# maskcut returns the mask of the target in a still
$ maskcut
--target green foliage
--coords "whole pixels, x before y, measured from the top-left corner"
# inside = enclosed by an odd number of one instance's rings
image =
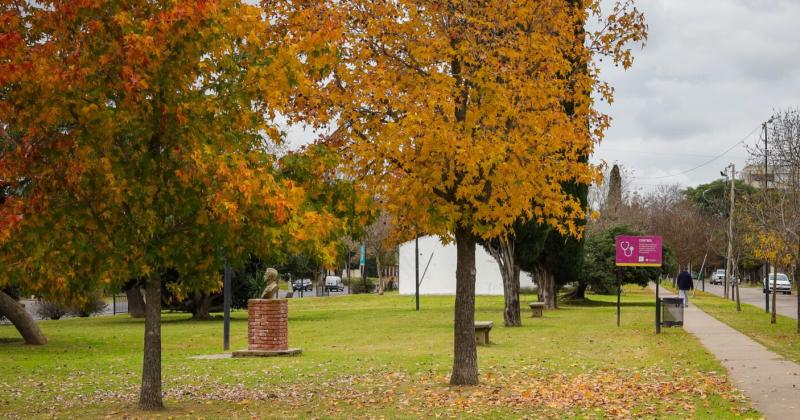
[[[579,238],[563,235],[556,230],[550,230],[539,258],[539,263],[548,271],[553,274],[557,286],[580,280],[580,275],[584,261],[585,249],[585,235]],[[569,182],[563,186],[565,192],[576,199],[582,210],[586,211],[588,204],[588,185]],[[577,226],[584,227],[586,223],[586,219],[580,219],[575,222]]]
[[[104,297],[102,292],[97,291],[88,295],[85,300],[81,302],[71,309],[70,313],[80,317],[88,317],[95,314],[99,314],[105,311],[105,309],[109,306]]]
[[[622,203],[622,179],[619,166],[616,163],[612,168],[609,179],[609,186],[607,199],[606,203],[609,208],[614,208]]]
[[[692,187],[687,188],[684,193],[687,199],[694,203],[702,213],[709,215],[727,216],[730,209],[729,199],[730,187],[730,182],[724,179],[718,179],[713,182]],[[752,195],[756,189],[740,180],[736,180],[735,185],[736,195],[742,197]]]
[[[608,293],[615,293],[617,289],[617,272],[620,272],[622,284],[637,284],[641,286],[646,286],[648,282],[653,281],[664,275],[674,275],[677,265],[675,254],[668,245],[664,244],[663,251],[663,267],[616,267],[615,263],[616,251],[615,236],[620,235],[641,235],[641,233],[632,229],[625,225],[614,225],[605,230],[598,232],[594,232],[587,238],[585,249],[586,253],[581,275],[583,281],[590,285],[595,292],[603,294]]]
[[[356,294],[368,293],[372,293],[375,289],[376,283],[373,278],[365,277],[360,278],[362,279],[352,279],[351,293]]]

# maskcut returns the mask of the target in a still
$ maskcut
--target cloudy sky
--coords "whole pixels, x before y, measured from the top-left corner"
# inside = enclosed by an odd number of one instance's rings
[[[759,126],[776,109],[800,105],[800,0],[639,0],[639,6],[645,13],[649,27],[649,39],[644,49],[637,50],[634,66],[627,71],[608,66],[603,77],[616,87],[615,103],[605,110],[613,119],[611,128],[594,156],[595,161],[618,162],[634,172],[633,185],[646,190],[663,183],[692,186],[719,178],[719,171],[733,161],[740,169],[747,160],[747,152],[741,140],[750,145],[760,139]],[[695,170],[687,171],[711,160],[733,146],[728,153]]]

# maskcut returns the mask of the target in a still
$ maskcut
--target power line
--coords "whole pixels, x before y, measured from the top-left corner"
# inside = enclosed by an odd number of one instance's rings
[[[737,142],[735,144],[718,155],[717,155],[701,164],[686,170],[676,173],[667,175],[651,177],[640,177],[634,176],[630,178],[637,179],[662,179],[669,178],[686,174],[694,171],[712,163],[718,159],[722,157],[735,148],[743,143],[752,136],[755,132],[761,128],[761,125],[755,127],[752,131],[743,138]]]
[[[650,155],[674,156],[681,157],[688,157],[707,158],[716,157],[713,155],[684,153],[655,152],[645,150],[631,149],[607,148],[603,148],[602,151],[630,153],[634,153]],[[734,157],[743,159],[747,157],[739,156],[734,156]]]

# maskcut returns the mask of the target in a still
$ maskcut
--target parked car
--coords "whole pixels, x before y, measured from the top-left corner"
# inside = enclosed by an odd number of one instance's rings
[[[783,273],[771,273],[767,279],[763,279],[762,281],[768,283],[763,288],[763,292],[766,293],[768,288],[770,293],[780,292],[784,294],[791,294],[791,284],[789,279],[787,275]]]
[[[325,291],[335,291],[339,292],[344,291],[344,286],[342,280],[339,276],[326,276],[325,283]]]
[[[312,291],[313,285],[311,280],[307,278],[303,278],[301,279],[297,279],[293,281],[292,286],[293,291]]]
[[[710,278],[710,283],[713,284],[722,284],[725,278],[725,270],[723,269],[717,269],[712,275]]]

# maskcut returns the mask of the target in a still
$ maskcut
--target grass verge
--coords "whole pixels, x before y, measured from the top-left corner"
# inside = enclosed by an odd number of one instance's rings
[[[490,346],[479,346],[480,387],[448,387],[447,378],[452,362],[453,297],[423,296],[420,312],[413,311],[413,297],[388,294],[296,299],[290,300],[290,346],[303,348],[303,356],[289,358],[196,360],[192,356],[222,353],[222,321],[190,321],[188,314],[163,314],[163,369],[166,412],[158,413],[162,418],[184,416],[209,418],[288,417],[360,418],[365,417],[415,418],[437,416],[476,418],[652,417],[665,418],[710,418],[759,417],[728,381],[720,364],[690,335],[676,328],[657,336],[653,332],[653,297],[648,289],[626,288],[623,300],[622,327],[615,327],[615,296],[592,296],[583,304],[566,305],[540,319],[525,318],[523,328],[502,327],[502,297],[477,297],[476,320],[494,320]],[[0,416],[26,418],[75,417],[156,417],[136,410],[142,355],[143,321],[120,316],[41,322],[50,342],[44,347],[23,346],[12,326],[0,326]],[[246,348],[246,312],[236,311],[232,325],[232,349]],[[525,295],[523,303],[536,299]]]
[[[796,363],[800,363],[800,335],[797,331],[797,320],[777,314],[776,324],[770,324],[770,314],[765,312],[764,309],[749,304],[741,303],[741,312],[737,312],[735,302],[707,292],[696,291],[690,302],[696,305],[708,314],[765,346],[772,351]]]

